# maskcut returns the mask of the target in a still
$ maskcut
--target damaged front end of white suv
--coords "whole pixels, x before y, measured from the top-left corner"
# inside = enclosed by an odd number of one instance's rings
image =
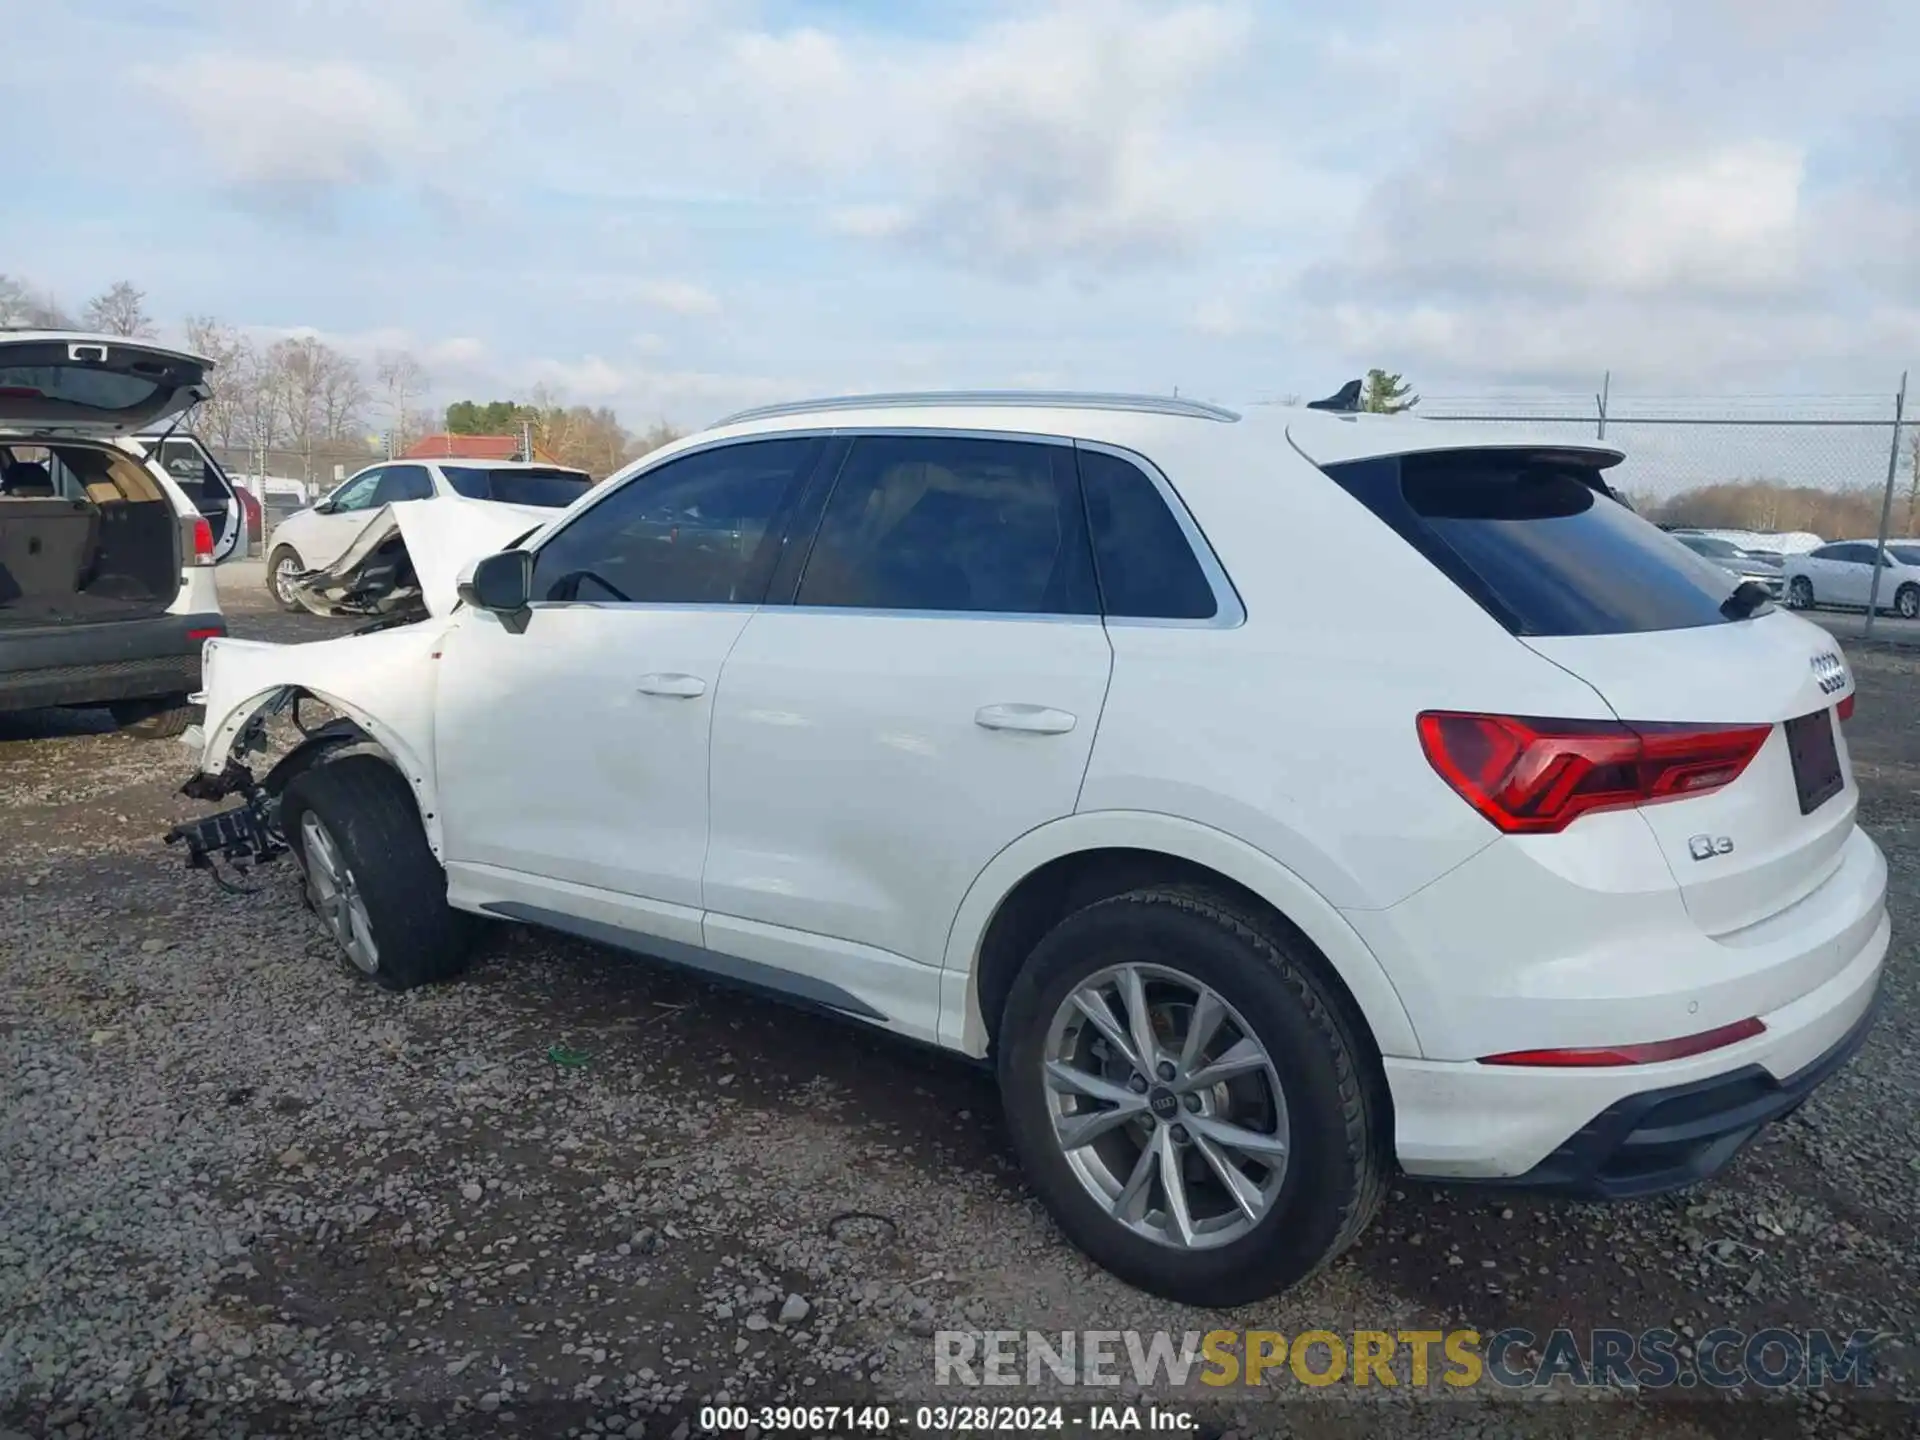
[[[394,505],[379,514],[337,564],[302,577],[296,593],[315,614],[372,616],[371,623],[338,638],[291,644],[224,638],[207,641],[203,653],[202,723],[182,739],[197,756],[197,771],[180,793],[205,802],[239,798],[235,807],[176,827],[165,836],[166,844],[184,846],[189,867],[210,870],[226,885],[217,861],[242,874],[287,851],[277,820],[278,801],[293,778],[317,763],[348,753],[377,754],[405,779],[414,793],[430,845],[438,856],[441,842],[431,763],[435,666],[441,637],[459,604],[462,578],[479,557],[512,547],[528,536],[526,516],[494,507]],[[262,776],[257,767],[283,749]]]

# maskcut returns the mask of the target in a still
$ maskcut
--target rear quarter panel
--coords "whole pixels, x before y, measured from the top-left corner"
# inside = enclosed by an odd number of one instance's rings
[[[1078,809],[1142,810],[1182,816],[1241,838],[1293,870],[1335,907],[1388,908],[1495,841],[1496,832],[1436,776],[1419,745],[1414,719],[1422,709],[1498,710],[1604,720],[1611,714],[1592,688],[1527,650],[1406,543],[1297,453],[1274,428],[1198,426],[1143,441],[1140,449],[1168,475],[1232,579],[1247,613],[1236,628],[1109,623],[1115,670]]]

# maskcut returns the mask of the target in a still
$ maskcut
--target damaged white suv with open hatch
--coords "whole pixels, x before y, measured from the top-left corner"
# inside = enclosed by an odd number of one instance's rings
[[[1845,1062],[1870,1027],[1889,939],[1884,858],[1861,828],[1844,731],[1855,683],[1833,638],[1632,514],[1605,477],[1623,456],[1608,446],[1351,412],[1355,385],[1317,406],[1245,416],[1185,399],[1016,393],[861,397],[755,410],[650,455],[495,554],[421,556],[420,604],[365,633],[293,647],[222,639],[209,645],[198,796],[242,803],[174,833],[197,863],[249,862],[291,849],[311,903],[355,968],[396,989],[457,974],[477,916],[543,925],[693,968],[992,1063],[1025,1173],[1069,1237],[1125,1280],[1170,1298],[1220,1306],[1256,1300],[1321,1268],[1367,1226],[1391,1173],[1630,1197],[1703,1179]],[[315,701],[336,715],[256,780],[266,720]]]
[[[191,695],[200,688],[203,644],[225,630],[212,567],[238,544],[243,531],[241,503],[227,476],[191,435],[173,435],[184,414],[209,394],[210,360],[127,337],[0,328],[0,713],[58,706],[104,706],[125,731],[144,738],[177,737],[192,723]],[[165,462],[197,456],[191,468]]]

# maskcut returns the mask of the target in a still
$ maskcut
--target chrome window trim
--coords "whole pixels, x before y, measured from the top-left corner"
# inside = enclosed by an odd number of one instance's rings
[[[1246,610],[1220,560],[1167,476],[1146,456],[1121,446],[1046,432],[936,426],[835,425],[806,427],[719,437],[680,449],[649,466],[643,458],[630,474],[596,488],[604,490],[575,515],[564,511],[556,520],[565,524],[529,537],[519,548],[537,552],[612,496],[650,473],[676,461],[718,448],[799,439],[924,438],[984,440],[1053,446],[1108,454],[1142,469],[1167,504],[1215,595],[1216,615],[1203,619],[1136,617],[1040,612],[922,610],[749,602],[533,601],[532,610],[579,608],[695,612],[763,609],[823,614],[946,620],[1033,621],[1048,623],[1091,623],[1132,628],[1233,629],[1245,624]]]
[[[1075,441],[1076,449],[1105,454],[1138,467],[1149,479],[1172,514],[1214,594],[1217,608],[1214,616],[1203,618],[1104,616],[1108,627],[1235,630],[1246,622],[1246,609],[1217,555],[1168,477],[1149,459],[1138,452],[1105,442]]]

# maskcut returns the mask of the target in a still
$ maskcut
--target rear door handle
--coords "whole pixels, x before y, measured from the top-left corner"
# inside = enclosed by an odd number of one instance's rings
[[[637,686],[639,693],[647,695],[676,698],[694,698],[702,695],[706,688],[705,682],[696,676],[677,673],[657,673],[641,677]]]
[[[1077,721],[1072,713],[1037,705],[1012,703],[984,706],[975,713],[975,723],[986,729],[1045,734],[1064,734],[1072,731]]]

